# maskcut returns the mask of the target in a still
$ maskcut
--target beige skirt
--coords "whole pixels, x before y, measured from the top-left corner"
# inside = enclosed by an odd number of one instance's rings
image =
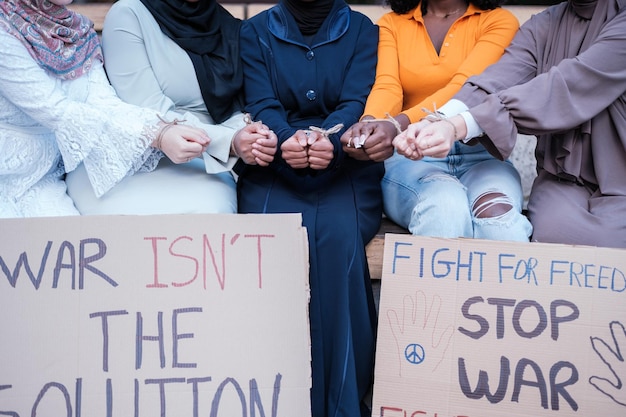
[[[100,198],[96,197],[89,181],[86,170],[82,164],[75,170],[66,176],[68,193],[81,215],[123,214],[128,215],[162,214],[213,213],[237,213],[236,182],[230,171],[217,174],[207,174],[204,161],[198,158],[184,164],[175,164],[163,157],[154,171],[137,173],[124,179]]]

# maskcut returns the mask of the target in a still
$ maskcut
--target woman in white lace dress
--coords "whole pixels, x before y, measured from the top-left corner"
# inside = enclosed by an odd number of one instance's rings
[[[91,190],[82,167],[67,176],[69,194],[82,214],[150,214],[173,213],[235,213],[237,209],[236,182],[231,170],[238,156],[251,165],[267,164],[273,160],[277,138],[259,123],[246,128],[240,98],[243,79],[238,49],[240,20],[233,17],[214,0],[187,1],[177,0],[120,0],[111,7],[105,21],[102,39],[107,74],[118,95],[126,102],[154,109],[169,119],[179,119],[207,131],[210,141],[202,157],[175,166],[164,157],[153,172],[139,174],[126,178],[108,194],[98,199]],[[263,128],[262,132],[246,130],[255,127]]]
[[[63,7],[72,0],[2,0],[0,7],[0,217],[24,217],[70,215],[79,214],[67,193],[63,175],[83,162],[95,194],[99,196],[104,194],[125,177],[139,171],[154,169],[164,152],[172,161],[180,163],[200,155],[210,139],[201,129],[183,125],[164,124],[155,111],[126,104],[116,96],[104,73],[99,42],[89,20]]]

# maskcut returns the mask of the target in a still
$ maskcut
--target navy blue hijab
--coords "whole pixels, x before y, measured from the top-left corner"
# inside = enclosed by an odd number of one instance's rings
[[[293,16],[301,32],[305,36],[314,35],[319,29],[330,12],[334,4],[334,0],[284,0],[284,4],[286,8]]]

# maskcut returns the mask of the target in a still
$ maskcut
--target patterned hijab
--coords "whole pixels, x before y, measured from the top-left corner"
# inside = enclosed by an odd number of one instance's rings
[[[0,0],[0,26],[9,33],[21,41],[35,61],[45,70],[52,75],[61,79],[76,79],[89,71],[94,61],[103,59],[99,41],[96,33],[93,29],[93,24],[89,19],[62,6],[56,5],[46,0]]]
[[[210,115],[217,123],[221,123],[243,107],[241,93],[243,82],[243,74],[239,56],[239,29],[242,21],[235,18],[214,0],[200,0],[196,2],[181,0],[140,0],[154,17],[163,32],[188,53],[194,66],[204,102]]]

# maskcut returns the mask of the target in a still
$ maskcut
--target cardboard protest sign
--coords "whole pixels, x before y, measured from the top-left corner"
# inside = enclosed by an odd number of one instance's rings
[[[397,417],[437,416],[478,417],[603,416],[618,417],[626,415],[626,250],[531,243],[522,244],[465,239],[441,239],[402,235],[386,235],[372,416]]]
[[[308,317],[308,255],[306,234],[299,215],[182,215],[178,216],[121,216],[18,219],[0,220],[0,330],[0,415],[73,417],[238,416],[261,417],[310,416],[310,351]]]

